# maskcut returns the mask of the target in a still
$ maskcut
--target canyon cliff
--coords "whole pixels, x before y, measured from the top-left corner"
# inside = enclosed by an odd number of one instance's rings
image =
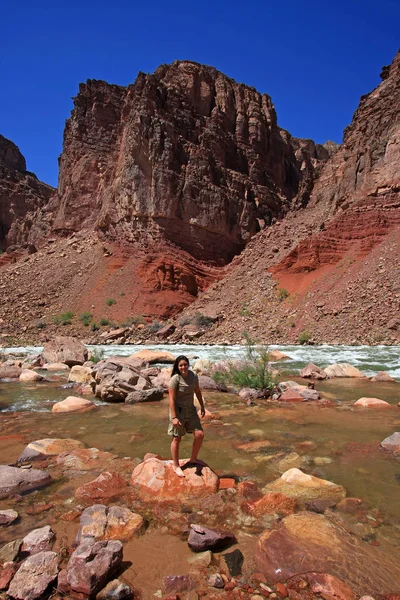
[[[297,341],[302,334],[319,342],[398,342],[399,275],[394,266],[398,264],[399,200],[399,54],[390,67],[384,68],[381,85],[363,97],[339,149],[334,143],[321,144],[295,138],[278,126],[272,99],[243,84],[239,84],[212,68],[184,60],[161,66],[151,75],[140,73],[133,85],[123,87],[92,80],[81,84],[70,119],[66,122],[57,193],[29,195],[19,211],[7,211],[12,197],[1,200],[2,249],[36,243],[39,252],[0,273],[0,286],[5,289],[9,305],[0,318],[23,324],[24,308],[6,282],[8,277],[18,282],[19,294],[33,294],[35,301],[29,307],[27,330],[35,330],[35,323],[50,325],[53,315],[66,310],[91,311],[96,319],[117,321],[142,314],[147,320],[170,317],[188,307],[175,321],[171,342],[186,335],[179,325],[203,314],[213,315],[214,324],[192,333],[201,341],[241,341],[243,330],[267,342]],[[24,160],[15,150],[7,152],[15,173],[26,178]],[[28,272],[38,275],[30,289],[23,290]],[[130,340],[147,337],[143,329],[131,332]],[[5,161],[0,147],[0,166]]]

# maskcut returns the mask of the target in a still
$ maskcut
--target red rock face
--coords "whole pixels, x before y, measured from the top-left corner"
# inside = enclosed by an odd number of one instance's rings
[[[38,217],[42,209],[47,203],[54,189],[38,180],[34,174],[27,171],[25,160],[18,148],[13,142],[0,135],[0,250],[4,250],[11,245],[23,245],[34,241],[41,232],[43,236],[45,229],[45,219],[41,217],[39,226]]]
[[[81,85],[71,117],[67,122],[64,135],[64,149],[61,158],[58,196],[51,205],[54,216],[53,229],[62,234],[92,226],[110,239],[145,244],[155,239],[167,239],[196,258],[225,264],[243,248],[249,239],[276,216],[284,215],[292,202],[307,203],[316,167],[328,157],[330,150],[316,145],[310,140],[296,140],[277,126],[276,114],[270,98],[243,84],[238,84],[213,68],[186,61],[177,61],[172,64],[159,67],[153,75],[139,74],[134,84],[125,88],[93,80]],[[176,279],[176,275],[161,267],[158,274]],[[190,288],[195,284],[185,280],[182,285]]]
[[[323,168],[312,193],[310,206],[322,204],[328,207],[331,216],[337,213],[322,232],[302,241],[273,271],[296,273],[315,270],[326,265],[336,263],[351,251],[356,258],[364,258],[392,230],[400,226],[400,182],[398,171],[400,160],[400,52],[394,60],[390,68],[385,71],[385,79],[374,91],[363,97],[350,125],[345,129],[343,145]]]

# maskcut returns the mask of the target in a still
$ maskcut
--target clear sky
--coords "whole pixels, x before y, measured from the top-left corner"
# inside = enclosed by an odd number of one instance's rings
[[[56,186],[58,173],[57,159],[61,151],[64,124],[73,106],[71,98],[77,93],[79,83],[89,78],[101,79],[124,86],[134,81],[139,71],[153,72],[159,64],[186,59],[214,66],[236,80],[253,86],[271,96],[277,110],[279,124],[297,137],[309,137],[320,143],[330,139],[340,143],[344,127],[350,122],[361,95],[370,91],[379,84],[381,67],[391,62],[400,45],[400,2],[396,0],[271,1],[253,0],[220,0],[196,2],[177,0],[68,0],[23,0],[8,2],[4,0],[1,7],[2,29],[0,59],[0,133],[16,143],[26,158],[28,168],[46,182]]]

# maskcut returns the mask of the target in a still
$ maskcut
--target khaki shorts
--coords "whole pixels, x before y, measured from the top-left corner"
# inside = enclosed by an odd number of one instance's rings
[[[187,433],[192,433],[196,430],[203,430],[200,419],[194,406],[190,411],[185,410],[183,415],[179,410],[179,406],[177,410],[177,415],[182,425],[174,426],[172,422],[171,415],[170,416],[168,431],[168,435],[176,437],[181,437]]]

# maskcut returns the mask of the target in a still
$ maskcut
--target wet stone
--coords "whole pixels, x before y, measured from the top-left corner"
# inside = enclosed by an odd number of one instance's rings
[[[118,578],[109,582],[104,589],[99,592],[96,597],[96,600],[129,600],[133,598],[134,594],[132,590],[128,584],[121,582]]]
[[[330,508],[332,508],[337,504],[333,501],[328,499],[316,499],[305,503],[305,508],[310,511],[322,514],[323,513]]]
[[[188,539],[188,544],[191,549],[196,552],[201,552],[207,550],[212,550],[212,551],[225,549],[233,544],[237,541],[233,533],[224,530],[216,529],[216,530],[207,528],[199,525],[192,524],[191,527]]]
[[[196,582],[187,575],[169,575],[164,578],[164,589],[167,594],[174,592],[178,593],[182,592],[189,591],[195,588]]]
[[[27,470],[5,465],[0,465],[0,498],[4,498],[15,494],[19,494],[42,488],[51,483],[51,478],[48,472],[35,469],[31,469]]]
[[[238,576],[242,574],[242,568],[244,560],[243,554],[239,549],[235,549],[234,551],[224,554],[224,559],[228,568],[230,575],[234,577]]]
[[[220,588],[224,588],[225,584],[224,580],[221,575],[222,574],[217,573],[213,574],[208,577],[208,583],[210,587]]]
[[[44,551],[51,550],[55,540],[55,535],[50,526],[49,525],[39,528],[33,530],[23,538],[21,549],[21,553],[32,555]]]
[[[4,510],[0,510],[0,525],[6,526],[11,524],[12,523],[17,519],[19,515],[18,514],[15,510],[11,509],[6,509]]]
[[[22,539],[18,539],[13,541],[6,544],[0,548],[0,563],[3,563],[15,561],[18,556],[22,543]]]

